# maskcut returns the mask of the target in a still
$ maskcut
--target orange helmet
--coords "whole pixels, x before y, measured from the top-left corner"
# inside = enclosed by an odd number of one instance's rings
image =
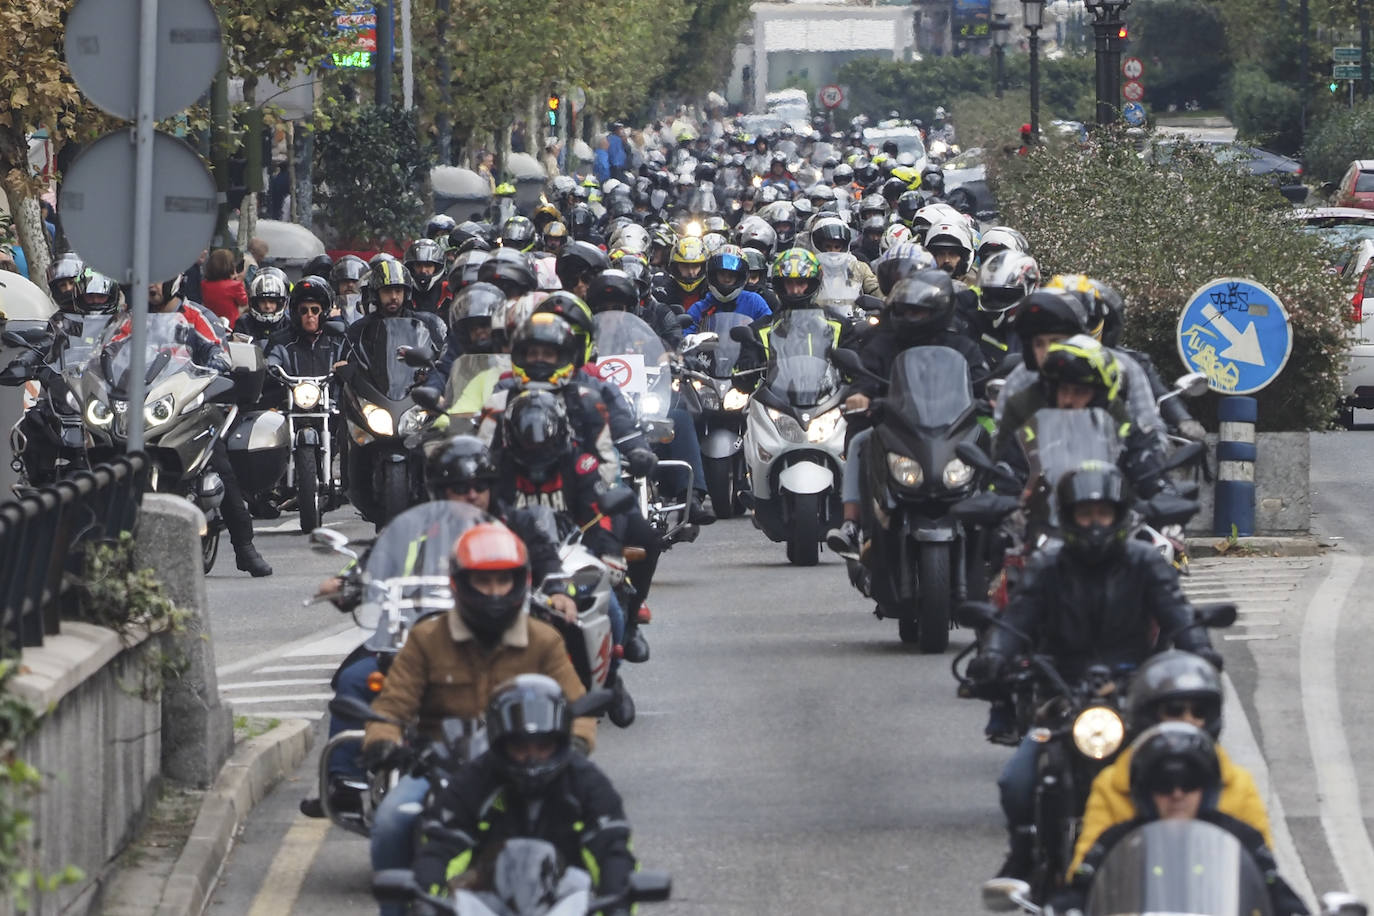
[[[464,532],[455,542],[450,562],[450,578],[457,610],[461,619],[479,640],[494,644],[516,620],[526,605],[531,587],[531,569],[527,551],[523,541],[502,524],[490,522],[477,525]],[[510,590],[499,594],[488,594],[473,583],[474,573],[509,572],[513,579]]]

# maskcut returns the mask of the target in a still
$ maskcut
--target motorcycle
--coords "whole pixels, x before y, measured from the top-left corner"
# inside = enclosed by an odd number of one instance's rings
[[[771,352],[764,379],[750,400],[743,446],[752,490],[747,501],[753,510],[753,522],[770,540],[786,542],[788,561],[799,566],[817,565],[823,533],[840,522],[841,510],[838,482],[841,478],[846,425],[841,406],[844,391],[839,375],[826,356],[835,344],[834,332],[821,309],[789,310],[771,327]],[[732,330],[737,339],[742,332],[748,338],[748,329]]]
[[[675,435],[675,427],[668,414],[673,398],[673,366],[659,336],[638,316],[625,312],[602,312],[595,316],[597,348],[600,355],[596,370],[601,379],[618,384],[637,416],[640,426],[649,442],[669,443]],[[671,502],[662,495],[655,479],[641,478],[631,484],[638,494],[641,514],[669,542],[694,538],[694,529],[689,520],[689,499],[695,482],[690,462],[673,460],[659,460],[659,474],[666,470],[676,472],[685,482],[681,498]]]
[[[816,255],[821,265],[822,282],[815,298],[816,306],[824,309],[836,317],[847,320],[855,317],[856,304],[862,292],[862,285],[857,273],[857,259],[847,252],[823,252]]]
[[[680,389],[688,409],[696,418],[707,490],[718,518],[731,518],[744,511],[738,495],[747,489],[743,445],[744,426],[750,395],[735,388],[732,374],[740,353],[740,343],[729,336],[733,327],[750,325],[748,317],[732,312],[716,312],[706,319],[700,332],[689,336],[683,345],[684,384]]]
[[[1077,683],[1070,683],[1057,671],[1052,657],[1031,653],[1015,659],[999,690],[1012,696],[1020,736],[1033,735],[1041,748],[1037,764],[1031,897],[1040,904],[1061,886],[1080,832],[1081,820],[1093,780],[1111,761],[1126,741],[1125,704],[1133,666],[1090,665]],[[1234,624],[1238,614],[1235,604],[1197,605],[1193,621],[1181,629],[1159,636],[1159,646],[1171,646],[1182,631],[1194,627],[1224,628]],[[959,607],[961,625],[976,629],[996,626],[1019,636],[1028,646],[1032,642],[1000,618],[995,607],[986,602],[968,602]],[[973,644],[955,659],[952,666],[961,697],[976,698],[982,695],[977,684],[960,673],[958,663],[977,649]]]
[[[451,551],[460,534],[486,518],[476,507],[450,501],[425,502],[400,514],[385,527],[362,561],[345,536],[331,529],[317,528],[311,535],[312,548],[321,553],[336,553],[356,562],[345,578],[342,603],[350,607],[355,623],[372,634],[340,664],[335,676],[369,654],[376,659],[378,673],[367,681],[373,700],[381,691],[391,664],[415,626],[429,616],[446,612],[454,606],[448,571]],[[345,811],[336,807],[330,793],[330,758],[362,744],[363,730],[350,728],[332,736],[321,751],[318,773],[321,808],[325,817],[347,831],[368,836],[375,810],[401,773],[394,771],[377,771],[364,780],[347,779],[342,785],[357,794],[358,804]],[[336,696],[329,707],[336,716],[356,721],[381,720],[360,697]],[[479,729],[474,722],[460,719],[443,724],[447,744],[453,747],[459,738],[472,739],[473,756],[485,748],[475,738]]]
[[[488,402],[502,376],[511,370],[511,357],[506,354],[463,354],[455,361],[451,369],[444,394],[445,411],[451,419],[450,434],[458,433],[454,421],[465,420],[475,429]]]
[[[437,912],[465,916],[583,916],[642,903],[667,901],[671,892],[671,880],[666,873],[637,871],[630,876],[629,886],[622,894],[594,896],[592,875],[577,867],[563,866],[556,848],[546,841],[519,837],[506,840],[491,870],[490,889],[458,889],[449,897],[429,894],[407,869],[387,869],[373,876],[373,894],[381,902],[405,905],[420,900]],[[436,824],[425,825],[426,836],[440,838],[448,831]]]
[[[423,455],[406,447],[405,438],[422,430],[430,413],[413,400],[410,393],[422,376],[416,365],[436,357],[436,348],[425,325],[415,318],[397,317],[371,323],[354,348],[355,359],[334,373],[342,383],[341,398],[346,427],[344,473],[348,499],[379,530],[408,507],[423,500]],[[402,352],[416,354],[413,362],[398,355]]]
[[[876,602],[879,617],[896,617],[902,642],[916,642],[924,653],[942,652],[948,646],[952,607],[971,595],[981,598],[986,591],[984,552],[978,529],[965,526],[950,513],[953,506],[972,493],[980,482],[974,468],[955,456],[955,447],[964,442],[986,447],[990,436],[979,422],[980,406],[974,398],[966,359],[957,351],[943,347],[914,347],[902,352],[894,365],[887,396],[871,403],[875,426],[861,457],[851,451],[849,461],[864,460],[860,488],[867,542],[861,556],[862,578]],[[831,359],[852,375],[866,374],[856,353],[833,350]]]
[[[185,496],[207,515],[207,532],[202,537],[202,566],[207,574],[214,566],[224,525],[218,509],[224,494],[223,480],[210,466],[215,439],[224,436],[231,463],[245,493],[269,490],[283,475],[291,452],[284,417],[272,411],[253,411],[240,415],[241,405],[257,404],[267,372],[261,349],[252,344],[229,343],[225,346],[233,367],[229,378],[193,363],[188,343],[196,332],[181,314],[149,314],[146,338],[146,399],[142,406],[146,450],[151,462],[149,484],[153,490]],[[129,322],[123,319],[106,325],[85,366],[67,368],[61,377],[80,407],[85,429],[86,462],[98,464],[126,451],[129,409],[130,371],[133,356]]]
[[[319,527],[325,511],[340,504],[344,487],[334,472],[334,465],[338,411],[332,373],[322,376],[292,376],[276,366],[268,371],[285,386],[285,413],[288,437],[293,445],[292,461],[287,468],[286,487],[295,493],[301,531],[308,533]]]

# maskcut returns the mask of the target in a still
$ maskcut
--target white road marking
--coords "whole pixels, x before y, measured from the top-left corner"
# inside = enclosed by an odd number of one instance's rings
[[[268,696],[233,697],[226,698],[234,706],[270,703],[279,703],[285,701],[326,700],[334,699],[335,693],[323,693],[298,694],[287,696],[278,695]]]
[[[360,630],[350,619],[349,622],[336,624],[322,629],[293,642],[254,655],[236,662],[217,667],[216,672],[220,679],[236,673],[257,669],[262,664],[279,660],[288,653],[305,646],[309,646],[323,641],[334,635],[346,632]],[[351,648],[339,656],[341,660]]]
[[[283,679],[279,680],[254,681],[225,684],[220,685],[221,692],[233,690],[256,689],[275,687],[319,686],[329,684],[331,679]]]
[[[268,666],[256,669],[255,673],[267,674],[272,673],[284,673],[318,671],[334,671],[338,666],[337,661],[328,663],[312,664]]]
[[[283,653],[283,658],[297,658],[315,656],[336,657],[341,660],[372,635],[372,631],[353,625],[346,629],[308,643],[291,648]]]
[[[1314,767],[1321,822],[1346,890],[1367,901],[1374,895],[1374,848],[1364,823],[1358,781],[1344,729],[1338,681],[1336,651],[1341,614],[1363,564],[1359,556],[1333,555],[1330,573],[1315,591],[1304,620],[1300,651],[1300,679],[1303,709]]]

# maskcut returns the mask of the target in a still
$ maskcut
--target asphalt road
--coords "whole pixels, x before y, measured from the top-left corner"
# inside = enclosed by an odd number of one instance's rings
[[[948,660],[968,639],[956,632],[949,655],[925,658],[899,645],[893,622],[875,620],[829,556],[817,569],[796,569],[744,519],[707,528],[698,542],[667,554],[653,593],[652,662],[628,668],[640,720],[626,732],[604,726],[595,758],[619,786],[635,829],[635,849],[646,867],[668,869],[676,879],[673,900],[655,913],[977,912],[978,886],[999,864],[1004,844],[994,782],[1009,751],[988,745],[981,738],[985,706],[955,698]],[[1226,743],[1239,758],[1248,742],[1259,779],[1291,852],[1318,891],[1357,886],[1374,875],[1359,869],[1370,840],[1357,801],[1374,790],[1368,767],[1340,770],[1341,760],[1369,760],[1374,724],[1361,677],[1374,629],[1358,612],[1338,616],[1331,682],[1342,694],[1333,711],[1303,705],[1318,687],[1306,662],[1313,610],[1354,600],[1374,583],[1360,558],[1374,552],[1374,534],[1365,534],[1374,495],[1349,483],[1374,437],[1358,433],[1313,437],[1313,482],[1317,529],[1346,538],[1331,556],[1297,560],[1255,559],[1201,568],[1193,586],[1209,600],[1236,596],[1249,611],[1221,646],[1245,713],[1228,711]],[[366,842],[296,814],[298,800],[313,791],[314,756],[254,811],[228,863],[212,907],[220,914],[343,914],[376,912],[369,896]],[[216,645],[225,679],[328,678],[327,637],[344,625],[326,605],[302,610],[300,602],[338,563],[310,552],[299,535],[262,535],[261,546],[279,575],[257,582],[223,567],[210,581]],[[1343,842],[1317,783],[1349,772],[1357,828]],[[1348,737],[1342,756],[1321,743],[1323,724]],[[280,707],[323,710],[324,699],[287,700]],[[261,674],[263,668],[310,668],[316,662],[316,672]],[[1340,576],[1353,570],[1358,588],[1346,588]],[[340,526],[353,534],[367,530],[357,521]]]

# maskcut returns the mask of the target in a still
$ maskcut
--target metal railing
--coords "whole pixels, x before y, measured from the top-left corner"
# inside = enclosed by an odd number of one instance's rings
[[[134,528],[146,483],[147,456],[134,453],[84,471],[0,505],[0,654],[42,645],[44,637],[58,634],[64,592],[71,575],[80,575],[84,552],[78,548],[83,542],[115,537]]]

